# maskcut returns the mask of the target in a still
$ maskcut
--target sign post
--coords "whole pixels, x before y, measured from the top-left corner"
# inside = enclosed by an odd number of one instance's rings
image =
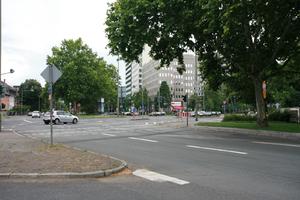
[[[49,95],[50,107],[50,141],[51,147],[53,144],[53,83],[54,83],[59,79],[62,74],[55,66],[51,65],[45,68],[41,75],[49,84],[48,91]]]

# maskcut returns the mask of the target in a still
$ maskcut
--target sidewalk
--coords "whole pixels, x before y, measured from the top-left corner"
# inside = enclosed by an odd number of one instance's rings
[[[47,144],[41,142],[18,134],[17,133],[5,131],[6,132],[0,132],[0,178],[7,177],[5,178],[12,177],[98,177],[107,176],[113,173],[120,171],[126,167],[126,162],[112,157],[100,155],[89,151],[81,150],[65,146],[61,144],[55,144],[52,148]]]

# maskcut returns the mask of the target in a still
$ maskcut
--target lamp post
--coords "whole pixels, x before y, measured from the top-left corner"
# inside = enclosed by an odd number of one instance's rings
[[[119,97],[120,99],[119,94],[120,87],[119,82],[119,55],[118,57],[118,61],[117,66],[118,64],[117,79],[117,117],[119,117],[119,116],[120,110],[119,112],[120,106],[120,101]]]

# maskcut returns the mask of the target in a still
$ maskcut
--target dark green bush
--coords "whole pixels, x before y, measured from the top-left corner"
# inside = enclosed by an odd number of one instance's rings
[[[289,122],[290,116],[289,112],[287,111],[281,112],[279,111],[275,111],[273,112],[268,115],[268,120],[273,121],[278,121]]]
[[[223,120],[224,122],[227,121],[255,121],[256,119],[256,117],[254,116],[241,115],[235,114],[228,114],[224,116]]]

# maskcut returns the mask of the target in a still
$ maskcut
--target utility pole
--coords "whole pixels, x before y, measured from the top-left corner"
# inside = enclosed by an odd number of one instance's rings
[[[194,48],[195,57],[194,61],[195,73],[195,88],[194,86],[195,92],[194,90],[195,98],[195,121],[198,121],[198,110],[199,106],[198,101],[198,90],[199,92],[198,87],[199,89],[198,82],[198,76],[197,63],[197,59],[196,48]]]
[[[189,117],[188,106],[188,102],[189,98],[188,97],[188,93],[186,93],[186,107],[187,117],[186,115],[187,120],[186,123],[188,128],[189,123],[188,119]]]
[[[159,85],[158,94],[158,111],[159,113],[161,109],[160,106],[161,97],[160,94],[160,87]]]
[[[2,84],[1,81],[1,71],[2,65],[1,67],[2,59],[2,1],[0,0],[0,84]],[[2,105],[1,96],[0,99],[0,133],[2,130]]]
[[[142,79],[142,88],[141,86],[142,92],[142,119],[144,115],[144,99],[143,84],[143,80],[144,82],[143,77],[144,79],[143,74],[143,57],[142,56],[144,55],[141,55],[141,65]]]
[[[119,109],[120,105],[118,104],[120,104],[119,99],[119,88],[120,90],[119,83],[119,55],[118,57],[118,65],[117,80],[117,117],[119,117]]]

